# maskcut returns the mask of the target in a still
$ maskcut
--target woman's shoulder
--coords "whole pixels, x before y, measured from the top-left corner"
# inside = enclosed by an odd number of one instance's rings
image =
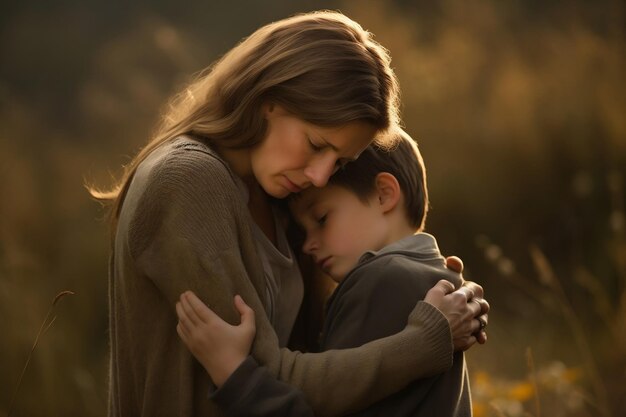
[[[180,136],[160,145],[151,152],[139,166],[139,168],[147,168],[152,171],[156,168],[161,168],[166,167],[172,171],[179,171],[184,172],[197,170],[202,168],[202,171],[208,169],[212,172],[222,172],[231,176],[231,173],[227,163],[220,157],[218,153],[207,144],[196,138],[189,136]]]
[[[137,166],[136,176],[145,178],[147,184],[161,187],[183,189],[190,187],[196,188],[199,184],[210,185],[213,190],[222,186],[229,190],[236,189],[236,179],[226,162],[208,144],[189,136],[180,136],[157,147]]]

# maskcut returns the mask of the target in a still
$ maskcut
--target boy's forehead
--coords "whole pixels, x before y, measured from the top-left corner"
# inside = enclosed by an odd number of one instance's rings
[[[316,204],[323,199],[328,192],[328,187],[321,188],[315,187],[310,187],[300,192],[295,198],[291,199],[289,203],[289,207],[294,214],[305,214],[309,210]]]

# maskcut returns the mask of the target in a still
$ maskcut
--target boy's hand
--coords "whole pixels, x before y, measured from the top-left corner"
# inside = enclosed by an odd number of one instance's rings
[[[176,305],[176,309],[179,320],[177,327],[177,332],[185,344],[198,361],[204,366],[216,386],[220,387],[245,359],[249,354],[256,331],[254,311],[244,303],[243,299],[238,295],[234,296],[235,305],[241,316],[241,325],[233,326],[224,321],[210,309],[191,291],[187,291],[180,296],[180,300]]]

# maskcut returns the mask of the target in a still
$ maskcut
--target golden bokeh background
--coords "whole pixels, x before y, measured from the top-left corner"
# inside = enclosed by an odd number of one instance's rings
[[[426,162],[432,205],[426,230],[436,235],[443,252],[463,257],[467,277],[484,285],[491,307],[488,343],[467,352],[476,416],[623,416],[626,391],[626,174],[625,7],[622,1],[457,0],[333,1],[136,1],[38,1],[4,3],[0,23],[0,346],[0,416],[7,415],[21,373],[34,340],[56,294],[67,289],[76,293],[58,300],[51,313],[56,320],[41,337],[22,380],[11,416],[102,416],[106,415],[107,345],[107,272],[108,242],[106,212],[85,192],[85,182],[106,187],[148,138],[168,97],[242,38],[263,24],[300,12],[324,8],[339,9],[369,29],[390,50],[403,93],[403,118],[408,132],[417,138]]]

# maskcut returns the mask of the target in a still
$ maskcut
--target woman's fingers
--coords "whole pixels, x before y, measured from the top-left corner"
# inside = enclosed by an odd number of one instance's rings
[[[463,286],[454,292],[456,293],[454,294],[462,294],[467,302],[473,298],[475,294],[472,288],[464,286]]]
[[[441,281],[427,293],[424,300],[436,307],[446,316],[452,333],[455,350],[466,350],[476,343],[485,343],[487,339],[485,328],[488,322],[489,303],[481,297],[484,293],[482,287],[472,282],[468,282],[455,291],[453,285],[447,281]]]
[[[481,298],[475,297],[468,301],[468,306],[473,314],[471,315],[474,317],[482,316],[487,314],[490,308],[489,303],[485,300]]]
[[[449,281],[447,280],[441,280],[437,282],[437,283],[430,291],[438,292],[443,296],[444,296],[453,292],[454,292],[455,288],[453,284]]]
[[[469,288],[473,293],[475,297],[480,298],[484,298],[484,291],[482,287],[474,282],[470,281],[465,281],[462,287],[465,288]]]
[[[432,305],[441,310],[442,310],[444,302],[444,297],[454,291],[454,285],[450,282],[446,280],[440,280],[435,286],[428,291],[424,299],[424,301]]]
[[[478,341],[474,335],[469,335],[459,339],[455,340],[455,346],[456,350],[459,350],[466,351]]]
[[[478,332],[482,331],[486,328],[487,322],[485,318],[486,316],[475,317],[471,322],[471,328],[472,334],[476,335]]]

